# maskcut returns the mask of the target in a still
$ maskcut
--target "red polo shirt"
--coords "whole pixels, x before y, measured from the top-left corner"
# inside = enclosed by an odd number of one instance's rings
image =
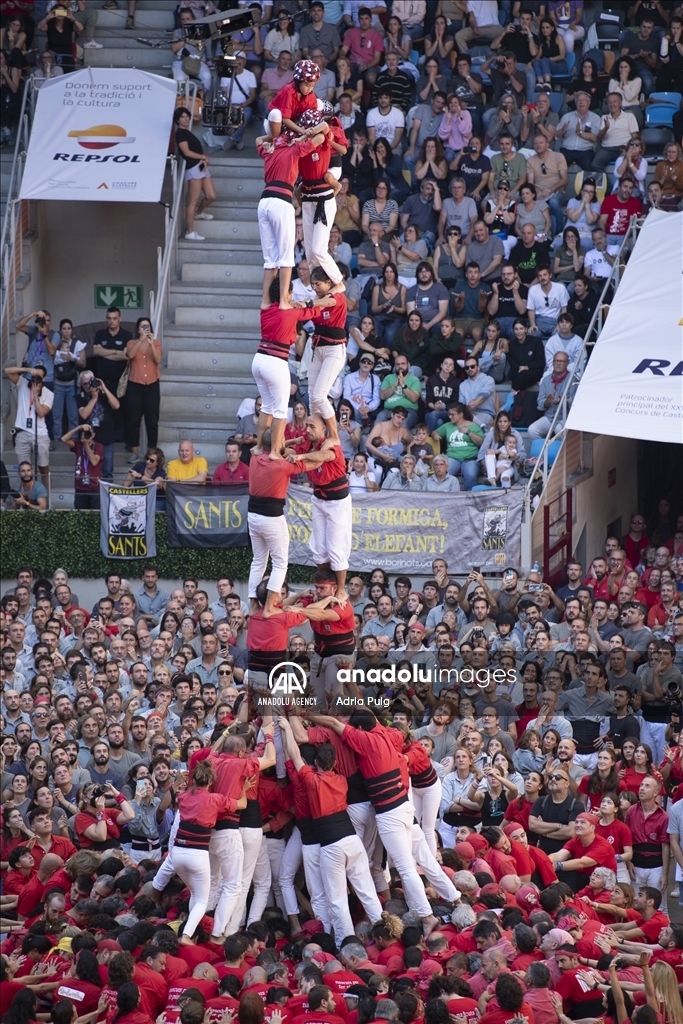
[[[597,865],[608,867],[616,873],[617,867],[616,861],[612,847],[608,841],[596,835],[593,840],[588,846],[584,846],[580,839],[576,837],[564,845],[564,849],[570,852],[571,859],[579,859],[586,857],[593,859]],[[592,873],[593,867],[581,869],[576,869],[578,873],[588,875]]]

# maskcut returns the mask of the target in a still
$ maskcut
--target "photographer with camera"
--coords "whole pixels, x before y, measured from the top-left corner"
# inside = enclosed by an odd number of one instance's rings
[[[113,784],[107,783],[103,785],[98,784],[82,788],[79,804],[80,810],[74,821],[74,829],[78,838],[81,850],[87,849],[101,851],[120,846],[120,828],[135,818],[135,810]],[[106,798],[113,799],[119,807],[113,808],[106,808]]]
[[[102,477],[104,449],[101,443],[95,441],[95,432],[89,424],[77,426],[62,436],[61,441],[74,451],[76,458],[74,490],[74,509],[100,510],[99,482]]]
[[[27,315],[17,323],[16,329],[27,335],[29,340],[28,348],[22,361],[22,366],[29,367],[34,367],[39,364],[45,368],[45,384],[48,390],[54,391],[54,356],[56,352],[60,337],[59,333],[51,328],[51,315],[47,310],[41,309]],[[47,416],[47,427],[51,440],[53,436],[52,421],[52,413]],[[33,319],[33,325],[29,327],[29,321]]]
[[[78,408],[80,419],[87,422],[90,427],[96,428],[99,444],[102,448],[101,478],[106,481],[113,482],[114,450],[115,432],[114,412],[120,408],[120,402],[109,389],[104,381],[94,376],[92,371],[86,370],[81,373],[79,378],[81,389],[77,397]]]
[[[18,493],[14,500],[14,508],[23,508],[31,510],[46,510],[48,503],[48,491],[43,485],[35,480],[32,464],[27,461],[21,461],[18,467],[20,482]]]
[[[54,399],[53,393],[45,387],[46,367],[41,364],[36,364],[32,371],[24,366],[6,367],[4,373],[16,388],[18,406],[15,422],[15,449],[18,461],[30,461],[39,469],[43,485],[49,490],[49,455],[50,441],[47,428],[46,419],[52,407]]]

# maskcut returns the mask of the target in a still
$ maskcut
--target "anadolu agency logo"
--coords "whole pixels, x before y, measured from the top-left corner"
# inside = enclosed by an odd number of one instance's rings
[[[303,667],[293,662],[286,661],[278,664],[270,671],[268,679],[268,686],[271,696],[271,703],[290,706],[292,705],[308,707],[315,706],[316,702],[315,698],[307,696],[308,688],[306,672]]]

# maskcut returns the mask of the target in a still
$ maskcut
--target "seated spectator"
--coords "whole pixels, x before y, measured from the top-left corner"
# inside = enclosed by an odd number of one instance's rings
[[[642,204],[639,198],[633,196],[635,181],[629,174],[621,177],[617,192],[606,196],[601,205],[599,225],[606,232],[608,244],[620,244],[628,230],[632,217],[639,217],[642,212]]]
[[[437,454],[433,459],[432,464],[434,472],[423,481],[423,490],[429,492],[439,492],[452,493],[460,490],[460,484],[457,478],[449,473],[449,461],[447,456],[443,454]]]
[[[567,219],[579,232],[581,241],[586,242],[590,241],[593,228],[597,225],[600,213],[600,202],[596,200],[596,184],[593,178],[584,177],[579,198],[573,198],[568,201],[566,211]]]
[[[447,230],[454,225],[460,228],[462,239],[468,247],[472,241],[474,228],[478,216],[477,207],[474,199],[466,195],[466,183],[462,177],[453,177],[449,186],[450,197],[443,202],[439,220],[439,228],[438,241],[443,243]]]
[[[526,182],[519,190],[521,202],[516,206],[515,227],[516,233],[520,234],[524,224],[531,224],[534,228],[536,238],[543,239],[551,237],[552,228],[550,212],[546,201],[538,198],[536,186],[530,182]],[[506,179],[501,179],[502,183]]]
[[[505,255],[505,251],[502,240],[489,232],[489,225],[483,220],[477,220],[473,228],[473,240],[467,245],[467,261],[468,265],[473,262],[477,264],[479,268],[482,282],[487,283],[500,278],[500,267]]]
[[[447,315],[448,309],[449,297],[447,289],[436,280],[432,266],[425,261],[418,264],[416,268],[417,283],[407,291],[406,300],[406,306],[408,314],[415,308],[421,313],[424,329],[428,332],[438,331],[440,322]]]
[[[428,410],[426,417],[426,424],[431,434],[448,419],[447,409],[450,404],[458,400],[459,392],[459,383],[455,373],[455,362],[451,356],[444,356],[438,371],[427,379],[425,403]]]
[[[510,253],[509,261],[516,271],[523,285],[530,286],[536,283],[538,270],[540,266],[549,264],[550,260],[549,242],[536,240],[534,225],[529,223],[522,226],[517,244]]]
[[[325,8],[323,0],[313,0],[309,10],[310,22],[302,27],[299,33],[299,43],[302,55],[306,59],[312,58],[312,50],[320,49],[328,61],[332,62],[336,60],[341,46],[341,40],[336,26],[324,20]]]
[[[358,196],[359,202],[363,203],[372,198],[374,191],[373,165],[368,144],[368,134],[366,128],[362,127],[355,130],[352,135],[351,146],[342,159],[342,174],[349,177],[352,187],[349,191]],[[342,226],[342,231],[346,230]]]
[[[617,192],[621,181],[625,177],[632,177],[634,182],[633,196],[643,199],[643,184],[648,172],[648,162],[645,155],[643,142],[639,139],[632,139],[620,159],[615,162],[613,186],[611,190],[613,194]]]
[[[340,52],[340,57],[349,57],[352,69],[362,75],[367,87],[371,87],[375,82],[378,69],[382,62],[384,54],[384,41],[380,33],[372,27],[372,10],[362,6],[358,11],[358,26],[353,26],[346,31]]]
[[[280,54],[284,51],[289,52],[294,62],[299,59],[300,53],[299,33],[297,32],[295,24],[285,8],[280,8],[277,13],[277,19],[274,25],[268,32],[263,43],[263,55],[266,69],[270,69],[276,66]]]
[[[43,484],[35,480],[32,463],[27,461],[20,461],[18,466],[19,484],[17,497],[3,495],[3,500],[8,499],[8,508],[13,500],[13,508],[22,508],[41,511],[48,508],[48,490]]]
[[[293,77],[292,65],[293,65],[292,53],[286,49],[281,49],[275,66],[267,67],[261,78],[258,103],[258,111],[261,117],[268,117],[268,104],[280,90],[292,81]]]
[[[340,230],[343,241],[351,246],[359,246],[363,239],[362,233],[360,229],[361,213],[359,199],[350,190],[350,178],[343,174],[340,180],[341,188],[335,197],[337,209],[334,224]],[[348,154],[343,159],[343,161],[347,159]]]
[[[466,269],[466,277],[459,291],[454,291],[450,293],[452,307],[452,314],[455,320],[455,329],[463,341],[470,337],[476,342],[481,341],[485,324],[484,317],[490,292],[486,284],[481,281],[480,269],[478,264],[474,262],[468,262]]]
[[[352,258],[352,247],[347,243],[342,241],[342,236],[338,227],[334,223],[330,230],[330,237],[328,250],[337,263],[342,264],[349,265]]]
[[[248,414],[244,416],[238,417],[235,438],[243,447],[252,445],[256,442],[258,421],[262,404],[261,396],[259,395],[255,400],[255,405],[253,414]],[[307,265],[307,261],[303,260],[299,265],[299,271],[300,283],[301,283],[302,270],[305,274],[308,269]],[[294,300],[299,302],[303,296],[297,295],[295,287],[294,292]],[[310,295],[305,291],[305,298],[315,297]]]
[[[358,72],[352,70],[350,61],[345,57],[341,57],[337,60],[336,67],[336,77],[335,96],[339,102],[343,95],[349,95],[354,104],[360,104],[362,97],[362,81]]]
[[[553,366],[551,371],[544,374],[540,382],[538,396],[537,407],[542,413],[541,417],[531,424],[528,430],[528,437],[530,441],[546,437],[549,433],[556,410],[561,400],[570,378],[568,367],[569,360],[567,354],[557,351],[553,358]],[[561,429],[562,425],[559,421],[556,429]]]
[[[413,176],[415,184],[426,179],[432,179],[439,190],[443,188],[448,175],[448,166],[441,141],[437,138],[427,138],[423,143],[418,156]]]
[[[660,36],[653,34],[654,19],[649,12],[645,12],[638,33],[628,31],[623,33],[620,42],[621,46],[620,58],[628,56],[633,57],[633,68],[642,81],[642,90],[647,99],[655,86],[655,73],[660,51]],[[619,68],[620,81],[621,83],[621,72]]]
[[[497,383],[502,383],[507,367],[507,361],[508,343],[507,339],[501,336],[501,326],[497,320],[491,320],[486,326],[483,338],[475,344],[471,354],[479,359],[481,371],[492,378]]]
[[[341,126],[348,138],[352,138],[353,134],[358,130],[365,130],[365,124],[360,108],[354,101],[352,94],[349,92],[344,92],[340,97],[334,108]]]
[[[401,143],[405,129],[405,114],[398,106],[394,106],[392,100],[392,93],[389,88],[384,87],[379,90],[377,106],[370,109],[366,117],[366,125],[369,142],[373,147],[377,138],[381,137],[386,139],[393,151],[400,153],[401,149]]]
[[[573,286],[573,293],[570,297],[567,309],[568,313],[572,315],[574,332],[584,338],[598,301],[599,295],[590,287],[590,283],[583,273],[574,277]]]
[[[549,149],[547,137],[541,133],[537,133],[533,141],[535,155],[527,160],[527,181],[535,184],[539,198],[546,201],[550,209],[551,215],[553,237],[557,234],[564,220],[561,200],[564,196],[564,190],[568,183],[568,172],[567,163],[563,155]]]
[[[34,73],[35,88],[40,88],[44,81],[58,77],[64,74],[64,70],[57,63],[54,53],[48,49],[44,49],[40,55],[39,63]]]
[[[418,104],[414,111],[408,148],[404,152],[403,157],[406,168],[413,173],[421,146],[427,138],[436,138],[444,115],[444,110],[447,100],[446,93],[436,92],[430,103]]]
[[[373,287],[371,310],[378,328],[388,346],[392,346],[394,338],[405,322],[406,308],[406,287],[399,281],[398,270],[395,262],[389,260],[382,269],[381,277]]]
[[[639,128],[638,123],[634,115],[630,112],[622,110],[622,96],[618,93],[609,93],[606,100],[609,113],[602,117],[600,129],[597,136],[597,143],[593,158],[593,169],[597,172],[603,172],[607,164],[617,160],[621,155],[623,150],[631,139],[638,134]]]
[[[428,53],[428,49],[434,50],[438,48],[438,43],[433,42],[427,37],[425,41],[425,52],[427,56],[416,85],[416,103],[429,103],[437,92],[447,93],[450,76],[450,66],[444,61],[443,63],[434,55]],[[445,20],[439,16],[437,20],[442,20],[445,25]],[[451,50],[453,42],[451,36]]]
[[[460,98],[463,107],[467,107],[472,119],[473,129],[477,134],[483,133],[483,125],[482,116],[484,108],[485,96],[482,77],[478,72],[472,72],[472,63],[470,55],[461,53],[455,59],[455,71],[450,82],[450,90]]]
[[[369,223],[368,228],[368,239],[361,242],[357,257],[359,272],[358,279],[360,288],[363,289],[371,277],[380,277],[384,266],[391,258],[391,248],[388,242],[383,241],[384,231],[380,222],[376,220]]]
[[[552,81],[553,75],[566,75],[568,71],[565,42],[562,36],[558,31],[553,20],[549,18],[541,18],[540,23],[540,43],[536,48],[535,58],[532,65],[536,78],[535,92],[539,92],[544,89],[550,91],[552,87]]]
[[[493,420],[496,413],[496,403],[495,382],[493,378],[482,372],[478,357],[470,355],[465,362],[466,378],[460,385],[459,394],[460,402],[466,405],[473,420],[480,426],[488,428]]]
[[[421,394],[421,387],[419,378],[410,372],[409,361],[404,355],[397,355],[394,364],[394,372],[385,377],[380,390],[380,396],[384,407],[377,417],[376,422],[386,421],[391,417],[394,410],[399,409],[404,410],[406,433],[417,421],[417,415],[418,405]]]
[[[494,281],[491,286],[492,292],[488,302],[487,310],[490,317],[495,317],[500,329],[500,334],[503,339],[509,339],[512,333],[514,320],[518,317],[526,315],[526,300],[528,293],[528,288],[522,284],[515,268],[510,262],[504,262],[501,267],[501,282]]]
[[[583,22],[583,5],[579,2],[569,6],[561,0],[552,0],[548,5],[548,11],[552,20],[556,25],[568,52],[573,52],[576,41],[584,38],[586,31]]]
[[[343,389],[343,397],[352,404],[355,409],[355,417],[363,426],[367,426],[380,405],[380,378],[374,373],[375,357],[372,353],[364,351],[360,355],[358,370],[347,374],[344,378]]]
[[[434,251],[433,265],[436,270],[437,279],[450,290],[461,284],[464,278],[467,247],[462,242],[462,229],[457,225],[450,225],[444,232],[445,239],[443,243],[438,243]]]
[[[479,137],[473,136],[470,141],[470,145],[459,154],[449,166],[449,170],[457,172],[463,179],[466,185],[466,194],[472,198],[475,202],[479,202],[482,196],[486,194],[489,189],[491,177],[491,164],[489,158],[482,154],[483,143]]]
[[[602,227],[595,227],[591,233],[593,248],[588,251],[584,258],[584,269],[590,278],[605,278],[609,277],[618,256],[619,244],[612,244],[608,245],[606,233]]]
[[[550,268],[546,266],[537,268],[538,283],[530,287],[527,302],[527,311],[531,332],[547,337],[554,332],[560,313],[566,311],[569,298],[567,290],[563,284],[553,282]]]
[[[212,76],[207,64],[206,48],[197,46],[194,41],[186,39],[183,26],[189,25],[196,19],[193,10],[184,7],[179,14],[179,27],[175,29],[171,37],[170,45],[174,58],[172,65],[172,72],[174,80],[182,83],[187,81],[189,77],[197,78],[206,92],[210,92],[212,85]],[[187,56],[199,60],[199,66],[196,74],[189,75],[185,68],[184,60]]]
[[[418,491],[422,490],[422,478],[415,474],[416,460],[415,456],[407,453],[401,456],[399,469],[390,469],[385,478],[381,486],[381,490],[401,490]]]
[[[374,186],[374,198],[364,203],[360,227],[365,235],[369,235],[370,224],[379,223],[383,233],[393,231],[397,227],[399,218],[399,207],[397,202],[390,198],[391,192],[391,187],[387,179],[382,179]]]
[[[408,445],[412,443],[413,438],[408,429],[404,426],[406,419],[406,408],[397,406],[382,421],[378,420],[376,424],[371,430],[366,443],[366,449],[373,458],[377,467],[385,473],[390,468],[398,466],[399,460]]]
[[[420,230],[417,225],[412,224],[407,227],[403,234],[403,239],[396,234],[390,241],[393,257],[398,271],[400,283],[407,288],[413,287],[416,283],[415,269],[419,263],[427,259],[429,252],[426,241],[422,238]]]
[[[516,443],[517,451],[523,452],[524,448],[522,435],[512,427],[510,413],[502,409],[496,416],[494,423],[489,429],[485,436],[477,457],[478,461],[485,466],[486,475],[489,482],[495,479],[495,458],[500,449],[504,447],[506,439],[510,436]]]
[[[373,470],[369,469],[368,462],[368,456],[364,453],[360,452],[355,455],[351,463],[347,472],[349,483],[349,489],[350,493],[369,493],[379,491],[379,486],[377,480],[378,474]]]
[[[473,132],[472,119],[468,110],[462,107],[460,99],[456,94],[451,94],[448,99],[448,104],[439,129],[439,136],[444,146],[446,160],[451,163],[455,158],[468,144]]]
[[[460,366],[465,354],[462,335],[457,332],[455,319],[451,317],[446,317],[441,321],[439,333],[433,333],[429,339],[430,371],[436,367],[445,355],[450,355],[455,359],[459,357],[457,366]],[[456,374],[460,380],[465,375],[458,370]]]
[[[358,369],[361,355],[365,352],[371,353],[374,357],[377,368],[389,369],[391,354],[389,349],[378,335],[373,317],[367,315],[362,318],[358,327],[354,326],[350,329],[347,349],[349,368],[352,372]]]
[[[292,410],[292,419],[286,424],[284,437],[286,447],[294,449],[300,455],[304,454],[311,449],[311,443],[308,438],[305,422],[308,415],[308,409],[303,401],[295,401]]]
[[[544,348],[540,338],[529,332],[524,321],[520,318],[514,321],[513,336],[509,341],[507,357],[510,381],[514,391],[527,390],[539,382],[544,372],[545,365]]]
[[[575,103],[576,109],[565,114],[559,122],[555,132],[556,137],[562,140],[560,152],[565,158],[567,164],[576,163],[586,173],[591,170],[593,159],[593,150],[600,127],[600,119],[597,114],[590,109],[591,99],[589,93],[576,90],[575,95]]]
[[[379,99],[381,91],[388,91],[390,96],[393,108],[399,110],[405,115],[412,104],[412,99],[414,91],[414,79],[399,67],[401,56],[396,50],[386,50],[386,68],[377,75],[373,92],[373,105],[379,105]]]
[[[156,507],[157,511],[163,511],[166,507],[164,494],[166,473],[164,469],[165,459],[163,451],[158,448],[149,448],[144,458],[130,467],[124,480],[124,487],[131,487],[146,486],[155,481],[157,488]]]
[[[102,478],[104,447],[95,440],[95,432],[90,425],[86,424],[75,428],[62,436],[61,441],[74,451],[76,458],[74,489],[74,509],[90,509],[99,510],[100,506],[99,482]],[[78,439],[74,440],[75,435]]]
[[[410,52],[413,47],[411,37],[404,29],[401,19],[397,17],[393,16],[387,19],[385,37],[385,52],[388,53],[394,50],[399,53],[402,62],[408,62],[410,58]]]
[[[373,176],[375,183],[384,179],[389,181],[393,198],[400,204],[410,195],[410,188],[403,175],[403,164],[399,153],[394,153],[386,139],[381,137],[375,140],[374,147],[368,147],[368,151],[373,164]]]
[[[678,143],[670,142],[665,146],[662,159],[655,165],[654,181],[660,185],[662,193],[660,204],[662,209],[675,211],[683,197],[683,151]]]
[[[528,83],[526,72],[518,67],[517,59],[512,51],[506,49],[502,54],[492,53],[481,66],[482,73],[489,74],[493,88],[492,103],[496,105],[507,95],[513,98],[516,109],[519,111],[525,103]],[[495,110],[489,110],[484,115],[483,120],[484,126],[490,132],[489,125],[490,119]]]
[[[213,483],[224,485],[234,485],[242,483],[248,483],[249,477],[249,470],[247,465],[241,461],[241,445],[233,438],[229,438],[225,444],[226,461],[217,467],[212,478]]]
[[[425,178],[420,185],[419,192],[410,196],[403,205],[400,218],[401,227],[404,232],[409,225],[414,225],[419,228],[422,236],[432,244],[436,239],[442,206],[441,194],[436,182],[429,178]]]
[[[461,402],[451,403],[448,409],[449,422],[445,423],[432,433],[432,437],[439,443],[443,437],[446,444],[446,456],[448,457],[449,471],[451,475],[461,474],[465,491],[471,490],[476,482],[478,474],[477,454],[484,437],[483,429],[475,422],[469,407]]]
[[[352,459],[359,450],[361,439],[361,422],[358,409],[355,404],[343,397],[338,404],[336,419],[340,442],[345,459]]]
[[[583,271],[586,248],[581,243],[579,231],[573,226],[569,226],[564,229],[561,242],[555,249],[553,255],[553,276],[555,280],[563,284],[569,289],[576,275]]]
[[[533,139],[537,133],[543,134],[548,140],[549,146],[553,147],[559,118],[552,110],[547,92],[540,92],[537,97],[535,105],[527,108],[523,107],[524,118],[520,135],[520,142],[526,145],[529,138]]]
[[[508,130],[499,136],[500,152],[495,154],[491,159],[491,171],[488,182],[488,188],[490,192],[497,191],[501,177],[509,180],[512,195],[518,195],[521,187],[526,181],[526,161],[522,155],[513,151],[514,139]]]
[[[569,312],[564,312],[559,316],[557,324],[557,331],[549,337],[545,345],[545,373],[552,369],[554,354],[559,351],[566,353],[569,359],[568,369],[571,374],[575,366],[583,345],[583,338],[573,331],[573,318]]]
[[[488,148],[489,152],[497,153],[502,152],[502,145],[501,140],[504,135],[509,135],[512,141],[511,145],[518,149],[520,145],[520,139],[523,120],[523,114],[517,106],[514,98],[507,92],[500,100],[496,108],[492,111],[487,111],[484,116],[484,122],[486,126],[488,135]],[[487,114],[492,115],[487,118]]]
[[[642,80],[635,68],[633,61],[627,56],[622,56],[618,60],[612,70],[612,76],[609,81],[607,93],[618,93],[622,98],[622,109],[630,112],[635,116],[640,128],[644,123],[644,117],[640,102],[643,85]]]
[[[490,231],[492,236],[499,239],[503,244],[505,255],[516,241],[513,234],[516,217],[516,201],[510,197],[510,185],[506,179],[501,177],[497,193],[492,193],[483,200],[481,206],[483,219]]]
[[[410,372],[418,377],[422,376],[429,362],[429,337],[423,325],[421,313],[417,310],[412,310],[408,315],[407,320],[396,335],[391,351],[394,356],[401,355],[405,356],[410,365]]]
[[[184,440],[179,443],[178,450],[178,459],[170,460],[167,467],[167,480],[180,482],[187,484],[205,485],[208,477],[208,465],[206,459],[196,455],[193,443],[188,440]]]

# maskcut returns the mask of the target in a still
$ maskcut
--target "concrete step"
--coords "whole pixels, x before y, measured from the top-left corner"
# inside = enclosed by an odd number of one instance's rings
[[[177,395],[166,395],[162,388],[161,407],[161,419],[167,422],[174,422],[179,418],[186,418],[191,410],[193,421],[199,428],[220,423],[225,424],[236,421],[237,411],[245,397],[257,397],[258,393],[255,383],[248,391],[246,384],[241,384],[240,389],[241,393],[239,397],[229,398],[210,398],[205,395],[201,397],[190,393],[193,389],[189,388],[187,393],[183,394],[182,389]]]
[[[117,11],[109,11],[100,7],[96,31],[96,40],[101,41],[100,36],[109,34],[110,30],[119,30],[124,31],[129,35],[138,34],[170,39],[170,35],[166,37],[165,29],[172,29],[174,24],[173,8],[163,9],[161,3],[156,2],[152,9],[143,9],[139,4],[135,14],[135,30],[126,30],[125,25],[127,17],[127,5],[122,4]]]
[[[207,330],[190,333],[186,332],[181,328],[169,324],[163,330],[164,346],[170,361],[171,353],[187,353],[193,358],[204,354],[210,359],[219,354],[225,354],[233,356],[244,354],[251,358],[257,348],[260,337],[260,333],[257,328],[250,331],[235,332],[231,330],[229,337],[224,331],[219,336]]]
[[[248,328],[258,331],[258,313],[256,309],[225,309],[192,305],[194,306],[177,306],[175,312],[175,324],[183,326],[199,326],[216,329],[224,328],[228,330],[234,327],[241,329]]]
[[[252,221],[257,220],[257,202],[234,197],[229,198],[225,197],[215,202],[211,207],[214,222],[243,221]],[[196,222],[197,230],[204,222],[200,220]]]
[[[234,432],[236,420],[218,424],[205,424],[198,427],[194,420],[188,421],[176,420],[172,423],[160,424],[159,431],[159,444],[167,455],[171,452],[171,457],[176,457],[178,441],[190,436],[194,442],[203,446],[212,445],[224,448],[226,438]]]
[[[223,288],[231,289],[236,287],[243,288],[251,288],[258,280],[260,289],[261,267],[252,265],[245,265],[238,255],[235,262],[226,263],[206,262],[185,262],[181,269],[180,282],[185,283],[193,283],[199,285],[220,284]]]
[[[209,465],[209,473],[211,477],[217,466],[225,461],[225,443],[232,431],[223,428],[221,439],[214,443],[210,443],[205,440],[194,430],[184,435],[193,441],[197,455],[206,458]],[[164,452],[167,462],[177,457],[178,442],[174,441],[160,441],[159,446]]]
[[[195,225],[195,230],[206,239],[210,241],[214,240],[227,241],[231,240],[255,243],[259,243],[259,232],[257,220],[253,217],[247,220],[228,220],[198,221]]]
[[[200,243],[188,241],[182,235],[177,246],[180,264],[189,263],[227,263],[234,260],[237,265],[263,268],[263,256],[260,244],[256,241],[247,243],[234,240],[223,242],[215,240],[208,240]]]
[[[84,61],[85,66],[105,68],[134,68],[156,72],[166,77],[170,77],[171,57],[171,50],[150,48],[134,41],[123,43],[119,46],[110,44],[114,41],[110,39],[102,49],[86,49]]]
[[[206,307],[219,307],[229,311],[238,306],[245,310],[251,310],[258,311],[262,295],[259,280],[258,288],[253,286],[256,282],[252,281],[252,287],[243,286],[238,291],[234,288],[217,287],[213,284],[202,285],[194,283],[188,285],[181,282],[173,282],[169,292],[169,316],[178,305],[185,306],[191,303],[197,306]]]
[[[199,400],[206,398],[212,401],[221,400],[237,400],[241,402],[245,396],[244,392],[245,380],[236,381],[231,374],[222,373],[212,367],[205,373],[196,373],[189,376],[185,371],[175,372],[171,370],[164,374],[161,383],[161,389],[162,397],[182,397]]]
[[[252,352],[221,352],[217,353],[202,351],[171,351],[168,355],[168,372],[178,374],[182,372],[188,375],[187,379],[192,381],[192,375],[208,375],[212,373],[223,375],[230,375],[233,379],[240,377],[251,378],[251,364],[256,345]]]

